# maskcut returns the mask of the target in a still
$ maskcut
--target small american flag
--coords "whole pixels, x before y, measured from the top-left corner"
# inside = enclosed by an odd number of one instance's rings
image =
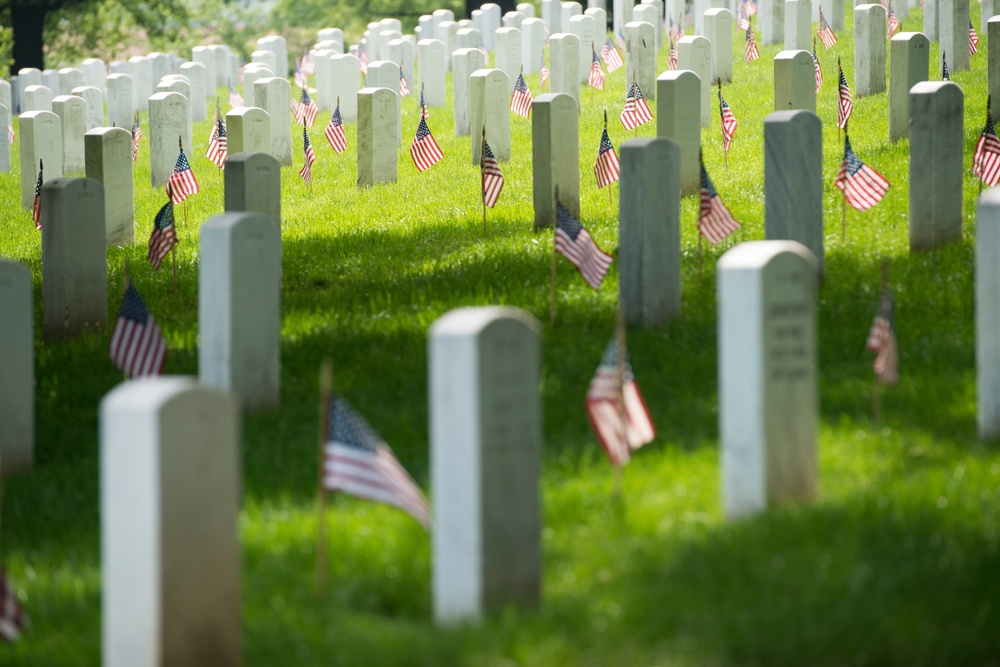
[[[671,16],[668,20],[668,37],[670,41],[676,41],[684,35],[683,30],[681,30],[678,24],[674,23],[674,22]]]
[[[303,55],[300,61],[300,67],[304,74],[308,76],[315,74],[315,61],[313,57],[310,53],[306,52]]]
[[[421,118],[415,137],[410,148],[410,153],[416,167],[421,172],[440,161],[444,157],[428,127],[425,119]]]
[[[866,341],[867,349],[877,353],[873,365],[876,378],[885,385],[889,386],[897,384],[899,380],[898,350],[897,341],[893,327],[892,302],[888,289],[884,287],[881,295],[879,308],[873,322]]]
[[[759,58],[759,52],[752,27],[749,27],[746,32],[745,43],[745,63],[753,62]]]
[[[577,268],[583,277],[586,283],[594,289],[598,289],[613,260],[612,256],[602,251],[595,243],[587,230],[559,203],[557,207],[557,222],[555,232],[555,248]]]
[[[633,82],[628,92],[623,111],[620,117],[622,124],[626,130],[632,130],[644,124],[652,119],[652,115],[647,104],[643,98],[641,90],[636,82]]]
[[[408,96],[411,92],[407,85],[407,83],[403,71],[402,67],[400,67],[399,72],[399,89],[400,97],[404,97]]]
[[[608,135],[607,126],[605,125],[600,142],[598,154],[594,166],[594,171],[599,189],[619,180],[620,169],[618,157]]]
[[[626,43],[622,35],[614,34],[613,37],[616,47],[622,52],[626,51]]]
[[[713,245],[721,241],[740,228],[740,224],[734,219],[731,213],[719,196],[702,163],[701,172],[700,207],[697,225],[702,235]]]
[[[159,375],[162,371],[167,354],[167,343],[153,316],[149,313],[134,285],[130,282],[126,290],[115,328],[112,334],[109,349],[109,355],[114,365],[130,376]]]
[[[719,94],[721,122],[724,150],[728,151],[732,140],[738,125],[738,123],[730,107],[722,95],[720,87]]]
[[[10,643],[16,641],[20,636],[24,623],[24,616],[17,599],[16,591],[10,584],[2,567],[0,567],[0,638]]]
[[[140,127],[138,114],[136,112],[134,119],[131,133],[132,137],[132,159],[134,164],[137,160],[139,145],[142,135],[141,127]]]
[[[323,486],[324,491],[340,491],[356,497],[386,504],[400,508],[426,527],[430,527],[430,512],[427,500],[412,478],[400,464],[389,447],[364,419],[354,411],[341,395],[333,395],[329,407],[329,440],[324,447]]]
[[[231,82],[229,85],[229,103],[232,108],[238,108],[244,106],[244,99],[238,92]]]
[[[306,88],[302,88],[302,93],[298,104],[295,110],[295,122],[303,124],[305,128],[311,128],[315,121],[319,111],[317,106],[309,94]]]
[[[304,153],[304,163],[302,168],[299,173],[307,185],[311,185],[311,166],[315,163],[316,159],[315,152],[310,142],[306,127],[303,127]]]
[[[228,145],[227,132],[224,118],[219,112],[217,106],[215,128],[206,153],[206,157],[221,169],[225,166],[228,154]]]
[[[830,25],[826,20],[820,8],[820,13],[817,34],[827,50],[833,47],[837,42],[836,36]]]
[[[608,38],[602,49],[601,56],[609,73],[612,73],[624,65],[623,61],[619,52],[611,38]]]
[[[751,0],[744,0],[740,5],[740,11],[748,17],[754,16],[757,12],[757,8],[756,3]]]
[[[304,71],[301,69],[299,61],[296,61],[294,75],[294,82],[296,87],[305,88],[308,86],[308,78]]]
[[[879,173],[864,163],[852,150],[848,137],[845,132],[845,151],[844,158],[835,180],[835,186],[843,191],[846,202],[856,209],[862,211],[867,210],[883,199],[891,184]]]
[[[530,115],[533,99],[524,79],[523,74],[519,74],[511,99],[510,108],[514,113],[527,119]]]
[[[976,144],[973,159],[973,173],[980,178],[983,183],[989,186],[1000,184],[1000,142],[988,109],[987,114],[987,122]]]
[[[363,74],[367,75],[367,68],[369,61],[366,51],[363,44],[359,46],[358,50],[359,66],[360,70]]]
[[[747,30],[750,26],[750,22],[748,17],[740,10],[738,19],[737,26],[739,30]]]
[[[33,203],[32,217],[37,231],[42,229],[41,216],[41,200],[40,195],[43,182],[43,161],[39,159],[39,167]]]
[[[168,201],[155,216],[154,223],[148,245],[147,259],[151,264],[154,270],[158,270],[162,261],[175,246],[177,241],[172,202]]]
[[[426,104],[424,94],[423,88],[421,88],[419,100],[419,105],[420,109],[421,117],[426,119],[430,117],[429,111]]]
[[[588,85],[598,90],[603,90],[604,86],[605,78],[597,52],[592,50],[592,64],[588,80]]]
[[[690,29],[694,28],[695,24],[693,11],[690,5],[686,9],[683,18],[683,26]]]
[[[587,413],[593,429],[613,465],[620,466],[630,461],[632,451],[652,441],[655,435],[655,430],[645,403],[632,373],[632,369],[626,353],[621,374],[618,367],[618,346],[613,338],[606,348],[601,361],[587,391],[585,404]]]
[[[481,167],[482,187],[483,202],[492,209],[497,202],[505,183],[505,180],[500,168],[499,164],[484,137],[483,144]]]
[[[946,54],[943,50],[942,55],[942,80],[946,81],[950,81],[950,74],[947,65],[946,58]]]
[[[11,123],[8,126],[8,134],[9,144],[13,144],[15,140],[16,136]]]
[[[978,48],[979,39],[977,34],[971,21],[969,23],[969,48],[970,56],[974,55],[978,52]]]
[[[545,86],[548,81],[550,77],[550,70],[546,67],[543,54],[542,58],[540,74],[540,88],[544,90]]]
[[[853,110],[853,104],[851,92],[846,80],[843,70],[838,59],[839,79],[838,95],[839,99],[838,110],[838,118],[837,123],[840,128],[846,128],[849,119]]]
[[[887,39],[889,39],[899,30],[899,21],[892,9],[891,1],[886,7],[888,16],[887,23]]]
[[[815,89],[817,93],[820,90],[824,81],[821,66],[816,53],[815,44],[812,52],[813,62],[814,60],[815,80]]]
[[[677,69],[678,54],[675,43],[671,40],[669,45],[668,60],[668,70],[673,71]]]
[[[325,136],[328,142],[336,153],[342,153],[346,151],[347,147],[346,139],[343,127],[339,106],[338,104],[325,130]]]
[[[191,195],[198,193],[200,189],[187,158],[182,148],[181,149],[173,171],[168,180],[168,192],[174,204],[181,204]]]

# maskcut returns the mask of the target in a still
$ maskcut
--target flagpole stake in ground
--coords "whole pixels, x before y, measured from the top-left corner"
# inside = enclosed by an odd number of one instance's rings
[[[485,173],[486,135],[485,121],[482,130],[482,141],[480,158],[481,178],[481,196],[483,212],[483,230],[484,236],[487,232],[487,211],[486,198]]]
[[[329,439],[330,430],[330,412],[329,407],[333,381],[332,372],[332,362],[328,359],[324,359],[321,364],[319,375],[319,399],[318,460],[317,531],[317,562],[316,566],[317,586],[317,596],[321,598],[325,596],[327,585],[328,561],[328,553],[326,517],[327,493],[324,483],[325,446]]]
[[[558,186],[555,187],[554,198],[555,204],[553,209],[556,213],[556,224],[553,225],[553,246],[551,268],[550,303],[550,327],[554,327],[555,320],[556,298],[556,279],[557,259],[556,232],[558,228],[558,219],[559,193]]]

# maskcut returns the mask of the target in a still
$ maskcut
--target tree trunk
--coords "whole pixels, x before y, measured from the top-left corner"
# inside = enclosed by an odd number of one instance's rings
[[[22,68],[33,67],[44,70],[43,37],[43,31],[45,19],[48,9],[46,5],[23,2],[13,2],[10,6],[10,10],[13,33],[13,63],[10,74],[15,74]]]

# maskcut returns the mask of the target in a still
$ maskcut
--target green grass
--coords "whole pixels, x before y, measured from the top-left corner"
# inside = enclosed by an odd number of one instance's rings
[[[1000,654],[1000,554],[1000,452],[976,439],[973,306],[974,177],[965,179],[965,241],[934,252],[910,255],[907,236],[908,142],[887,142],[887,95],[856,99],[851,128],[854,150],[894,184],[886,199],[868,213],[847,212],[847,243],[840,241],[841,196],[832,184],[843,150],[836,131],[836,55],[853,83],[852,36],[844,31],[836,48],[820,55],[826,79],[817,107],[824,124],[826,271],[820,295],[820,488],[815,504],[785,506],[758,517],[726,523],[719,508],[714,261],[734,242],[706,250],[704,279],[697,280],[696,197],[682,201],[683,316],[663,329],[630,331],[630,353],[659,433],[623,472],[623,502],[614,501],[613,475],[581,411],[584,392],[614,326],[617,274],[595,293],[564,260],[558,266],[558,323],[543,333],[544,460],[543,603],[536,609],[498,609],[478,627],[435,628],[430,615],[430,536],[402,512],[338,496],[330,512],[331,586],[326,600],[314,597],[316,390],[320,359],[333,358],[337,386],[378,429],[424,488],[428,487],[426,329],[447,310],[466,305],[515,304],[546,320],[551,236],[532,232],[530,123],[512,116],[513,160],[502,166],[508,183],[485,233],[468,138],[454,139],[450,108],[432,109],[430,126],[447,157],[418,175],[406,151],[417,123],[415,98],[406,98],[398,184],[360,190],[355,187],[355,127],[348,125],[349,153],[337,157],[322,140],[323,113],[311,134],[319,155],[311,194],[295,173],[301,164],[301,136],[295,139],[296,167],[283,170],[283,258],[282,406],[244,419],[242,512],[244,656],[246,665],[997,665]],[[36,469],[6,482],[2,539],[5,564],[32,622],[19,643],[0,647],[0,664],[68,667],[100,664],[100,586],[96,407],[122,377],[106,359],[107,333],[62,343],[36,342]],[[197,233],[199,225],[222,208],[222,175],[203,158],[209,124],[197,125],[192,161],[202,187],[179,224],[180,300],[174,301],[169,266],[155,273],[143,259],[152,218],[165,196],[149,187],[147,143],[135,171],[137,245],[109,250],[109,313],[119,308],[124,260],[172,346],[167,373],[197,373]],[[736,62],[736,81],[724,92],[740,124],[725,170],[717,114],[702,137],[706,164],[723,198],[744,226],[735,240],[763,239],[762,121],[772,108],[772,45],[751,66]],[[617,246],[617,192],[597,191],[592,172],[605,107],[616,147],[629,137],[616,120],[624,101],[624,69],[599,93],[583,90],[580,142],[583,221],[604,249]],[[881,425],[871,424],[871,357],[862,347],[875,308],[882,258],[890,258],[903,380],[885,394]],[[36,331],[41,329],[40,243],[27,212],[19,208],[16,145],[11,173],[0,175],[0,197],[6,203],[0,253],[28,264],[35,277]],[[966,95],[966,164],[982,123],[986,94],[985,35],[971,71],[953,73]],[[920,11],[914,11],[902,29],[920,30]],[[734,53],[742,54],[742,35],[735,34]]]

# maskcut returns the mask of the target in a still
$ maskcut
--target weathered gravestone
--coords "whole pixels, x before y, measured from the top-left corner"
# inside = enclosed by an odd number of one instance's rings
[[[479,49],[483,47],[482,35],[479,29],[473,28],[460,28],[456,34],[456,49],[469,48]]]
[[[718,262],[718,288],[719,410],[723,509],[728,518],[760,512],[777,503],[788,500],[810,501],[816,492],[816,451],[818,400],[816,315],[817,262],[807,248],[793,241],[755,241],[742,243],[725,253]]]
[[[910,92],[909,226],[910,251],[932,249],[962,239],[963,223],[962,209],[963,201],[962,183],[964,174],[963,163],[963,128],[964,96],[960,87],[951,81],[926,81],[915,84]]]
[[[508,604],[538,604],[541,593],[541,506],[540,475],[542,442],[539,323],[528,313],[515,308],[461,308],[445,314],[431,326],[429,343],[430,395],[431,484],[434,489],[433,574],[433,604],[437,623],[476,621],[487,611]]]
[[[130,76],[133,82],[133,100],[136,107],[136,111],[144,111],[148,110],[148,100],[154,91],[155,81],[153,80],[152,63],[149,59],[143,56],[134,56],[129,59]]]
[[[43,184],[41,195],[43,330],[47,339],[73,337],[85,331],[102,331],[107,323],[107,279],[104,189],[101,183],[89,178],[55,178]]]
[[[372,88],[379,87],[386,88],[394,92],[399,99],[397,103],[397,128],[396,132],[399,139],[399,146],[402,146],[402,124],[401,117],[402,103],[398,64],[388,60],[370,62],[368,69],[366,87]]]
[[[162,80],[170,72],[168,55],[161,52],[154,52],[147,55],[151,63],[152,71],[152,81],[154,86]]]
[[[189,62],[180,65],[180,73],[187,78],[190,83],[190,97],[189,101],[192,121],[196,123],[207,119],[208,89],[207,69],[202,63],[194,62]],[[217,100],[213,94],[212,103]]]
[[[63,173],[63,148],[61,122],[58,116],[50,111],[30,111],[20,115],[19,122],[21,203],[23,207],[30,210],[33,206],[40,161],[44,162],[43,176],[45,180],[61,177]]]
[[[180,148],[179,142],[183,142],[185,153],[190,157],[193,153],[190,137],[191,127],[187,100],[182,94],[171,92],[160,92],[149,97],[149,134],[150,178],[152,187],[165,187],[178,159]]]
[[[700,191],[700,163],[701,111],[702,98],[701,81],[696,73],[686,70],[666,71],[658,77],[657,84],[656,118],[657,136],[668,138],[676,142],[679,148],[680,172],[680,194],[684,196]]]
[[[526,18],[535,18],[535,6],[531,3],[524,2],[516,4],[516,10],[522,14]]]
[[[470,141],[472,164],[479,165],[481,161],[483,128],[485,127],[487,141],[496,159],[503,162],[511,159],[510,115],[507,74],[498,69],[482,69],[474,72],[470,77],[471,118],[470,129]]]
[[[541,17],[550,35],[558,33],[562,31],[560,0],[541,0]]]
[[[42,85],[48,88],[52,96],[60,95],[60,79],[58,70],[52,69],[46,69],[42,71]]]
[[[133,165],[131,155],[131,132],[123,127],[111,128],[103,127],[88,131],[84,137],[86,177],[104,185],[104,204],[106,241],[108,246],[120,246],[131,245],[134,241],[134,206]]]
[[[724,83],[732,82],[733,76],[733,56],[732,45],[733,17],[731,12],[724,8],[713,8],[706,11],[704,16],[706,37],[710,42],[711,80],[716,83],[720,80]]]
[[[494,3],[484,3],[480,8],[483,13],[483,26],[482,30],[483,36],[483,45],[489,53],[495,51],[495,31],[501,27],[501,10],[500,6]]]
[[[707,38],[699,36],[683,37],[677,42],[678,59],[677,70],[690,70],[698,76],[701,84],[701,127],[709,127],[711,122],[711,92],[712,88],[711,71],[710,43]]]
[[[443,107],[446,103],[446,74],[447,70],[445,44],[439,39],[422,39],[418,44],[418,51],[420,64],[417,75],[418,95],[421,90],[424,95],[424,102],[429,107]]]
[[[330,58],[332,70],[333,84],[333,100],[340,99],[341,116],[343,122],[352,122],[357,119],[358,109],[358,92],[361,88],[360,82],[359,59],[353,55],[347,54],[345,55],[335,55]]]
[[[888,124],[889,138],[892,141],[908,136],[910,119],[909,110],[909,91],[915,84],[928,79],[930,42],[922,33],[905,32],[894,35],[890,41],[889,112]]]
[[[522,41],[521,30],[514,28],[499,28],[495,36],[495,60],[496,68],[505,72],[508,79],[508,99],[512,93],[523,64],[521,53]]]
[[[502,19],[502,27],[506,27],[520,29],[521,24],[526,17],[521,13],[517,11],[510,11],[505,13]]]
[[[975,267],[975,337],[976,343],[978,435],[983,441],[1000,435],[1000,338],[997,334],[1000,329],[1000,262],[996,261],[996,250],[1000,245],[1000,188],[989,188],[979,197],[976,222]]]
[[[79,97],[85,101],[85,127],[86,131],[99,127],[105,127],[104,112],[104,94],[103,90],[90,86],[83,86],[72,89],[69,94]]]
[[[133,84],[131,76],[125,74],[116,73],[108,75],[107,80],[108,123],[114,126],[131,129],[133,119],[134,104],[133,99]]]
[[[82,61],[80,69],[84,73],[84,86],[91,86],[103,91],[105,89],[107,72],[105,64],[102,60],[95,58],[88,58]]]
[[[571,16],[565,29],[578,37],[580,41],[579,60],[579,75],[581,84],[585,84],[588,80],[593,60],[593,56],[597,41],[600,37],[593,18],[584,14]]]
[[[182,95],[186,102],[186,106],[188,114],[188,124],[191,123],[192,110],[191,109],[191,87],[189,81],[179,76],[169,75],[158,83],[156,88],[157,92],[173,92]],[[185,134],[185,145],[187,145],[188,134]]]
[[[764,46],[775,43],[780,43],[784,40],[785,0],[759,0],[758,7],[758,20],[760,28],[760,44]]]
[[[485,68],[485,55],[481,50],[473,48],[460,48],[454,52],[452,57],[454,74],[453,79],[453,112],[455,136],[469,136],[471,125],[471,105],[470,78],[473,72]]]
[[[82,174],[85,170],[84,153],[84,135],[86,131],[86,115],[87,111],[86,102],[80,97],[68,95],[58,95],[53,100],[53,111],[60,119],[62,131],[63,153],[63,174]]]
[[[272,218],[256,212],[228,212],[209,219],[200,229],[199,298],[199,379],[204,384],[232,394],[246,411],[277,406],[280,401],[281,265],[282,246],[280,228]]]
[[[276,54],[278,69],[274,75],[282,78],[287,77],[290,70],[288,56],[287,42],[284,36],[276,35],[271,35],[257,40],[257,48],[261,50],[270,51]],[[221,87],[225,83],[220,81],[219,84]]]
[[[210,46],[199,45],[192,48],[192,61],[204,65],[206,76],[206,97],[213,97],[217,88],[218,74],[216,71],[216,61],[214,53]],[[238,83],[235,79],[226,83],[234,86]]]
[[[58,71],[59,85],[59,90],[61,94],[67,94],[75,88],[85,86],[84,76],[82,70],[74,68],[63,68]]]
[[[525,74],[532,74],[540,72],[544,49],[544,20],[537,18],[524,19],[521,26],[522,36],[522,45],[521,54]]]
[[[379,183],[396,182],[398,175],[398,149],[401,141],[398,134],[399,96],[394,91],[384,88],[362,88],[358,94],[357,161],[357,187],[366,187]]]
[[[103,397],[100,409],[100,481],[103,666],[110,667],[235,667],[241,666],[240,553],[237,531],[240,486],[239,407],[226,393],[198,385],[192,378],[174,376],[140,379],[123,383]]]
[[[293,165],[291,134],[291,115],[289,111],[289,102],[291,98],[289,81],[281,76],[260,79],[254,83],[254,106],[262,109],[268,113],[271,125],[270,130],[271,148],[270,152],[284,167]]]
[[[619,239],[618,264],[621,302],[627,322],[645,327],[662,326],[681,314],[680,202],[680,149],[677,143],[665,137],[626,140],[621,146],[621,166],[619,208]]]
[[[560,33],[551,36],[549,41],[550,55],[550,89],[552,93],[564,93],[570,95],[579,105],[580,95],[580,75],[579,71],[580,63],[579,51],[583,48],[578,37],[570,33]]]
[[[262,214],[273,223],[280,234],[281,222],[281,183],[280,164],[266,152],[237,152],[229,155],[224,172],[224,203],[226,212],[254,212]]]
[[[52,111],[52,92],[47,86],[39,85],[32,85],[25,88],[22,107],[25,112],[32,111]]]
[[[243,83],[244,99],[245,104],[254,105],[254,88],[257,80],[275,76],[273,71],[267,65],[259,64],[249,64],[244,67]]]
[[[650,4],[638,4],[633,7],[631,23],[647,23],[653,28],[653,42],[651,46],[656,53],[662,44],[662,12],[658,12],[657,8]],[[626,41],[627,39],[628,24],[626,24]]]
[[[823,228],[822,122],[814,112],[805,110],[772,112],[764,121],[765,239],[770,240],[789,240],[799,242],[811,251],[816,258],[821,272],[824,258]]]
[[[28,86],[42,84],[42,75],[41,70],[31,67],[27,68],[23,68],[18,71],[18,79],[17,83],[18,99],[23,103],[20,108],[21,112],[28,111],[23,106],[25,91]]]
[[[278,61],[277,56],[274,52],[266,50],[256,50],[251,55],[251,62],[256,63],[264,64],[273,72],[279,72]]]
[[[784,49],[790,51],[810,49],[812,33],[811,26],[811,10],[812,0],[785,0],[784,33]]]
[[[887,24],[886,11],[883,6],[874,4],[857,5],[854,10],[855,18],[855,87],[853,94],[857,98],[886,91],[886,44]]]
[[[565,32],[567,33],[571,31],[570,24],[570,20],[576,16],[582,14],[583,8],[579,2],[571,1],[564,1],[559,3],[559,32]]]
[[[534,98],[532,109],[532,156],[533,184],[534,228],[536,230],[554,225],[556,217],[556,195],[563,206],[575,217],[580,217],[579,149],[579,106],[573,97],[564,93],[546,93]]]
[[[939,0],[939,12],[938,16],[940,49],[947,53],[949,69],[953,72],[970,68],[969,33],[970,22],[969,17],[969,0]]]
[[[655,40],[655,33],[652,25],[644,22],[628,22],[625,27],[626,52],[625,57],[625,86],[627,91],[631,86],[633,81],[637,82],[645,97],[649,99],[655,98],[656,59]],[[710,55],[706,50],[706,54],[710,67]]]
[[[773,60],[774,76],[774,111],[780,111],[800,109],[815,112],[816,108],[815,72],[813,57],[809,51],[800,50],[798,51],[783,51],[777,54]]]
[[[415,88],[416,84],[415,70],[414,66],[416,58],[416,45],[406,39],[396,39],[389,42],[389,61],[396,63],[398,67],[395,76],[399,84],[399,69],[401,69],[409,88],[419,93],[419,89]]]
[[[0,320],[0,375],[3,379],[0,386],[0,473],[7,475],[28,470],[33,466],[34,436],[34,398],[35,394],[32,280],[30,271],[20,263],[0,257],[0,312],[4,313]]]
[[[271,150],[270,130],[271,124],[267,112],[257,107],[241,107],[232,110],[226,114],[227,136],[227,149],[230,155],[243,152],[262,152],[270,154]]]

